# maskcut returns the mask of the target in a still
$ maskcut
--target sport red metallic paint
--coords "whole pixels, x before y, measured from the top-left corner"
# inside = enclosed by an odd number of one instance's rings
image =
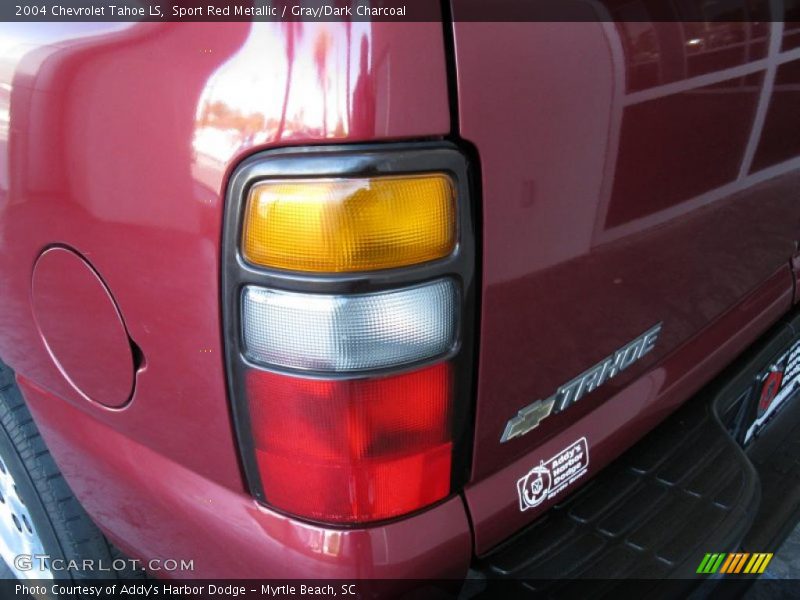
[[[454,23],[260,23],[5,25],[0,38],[0,356],[13,370],[37,424],[73,491],[106,535],[134,558],[194,558],[196,571],[174,577],[464,577],[473,561],[542,515],[554,502],[521,513],[514,483],[531,468],[581,437],[589,439],[590,478],[699,390],[792,307],[797,281],[790,265],[800,239],[800,149],[797,145],[800,112],[793,110],[800,49],[784,43],[784,23],[719,23],[695,30],[679,22],[614,21],[493,23],[459,20],[460,0],[453,0]],[[220,301],[222,212],[229,176],[242,160],[258,151],[286,146],[452,139],[469,154],[480,208],[480,322],[470,478],[465,487],[427,510],[383,525],[344,528],[311,524],[270,509],[251,497],[241,470],[226,385]],[[507,420],[660,321],[664,331],[654,352],[568,410],[550,417],[527,436],[499,444]],[[88,348],[120,350],[107,330],[112,312],[100,317],[91,304],[57,302],[71,281],[36,282],[52,247],[72,248],[91,268],[99,289],[108,289],[133,347],[130,374],[98,366]],[[52,359],[63,352],[82,374],[97,366],[86,388],[119,390],[135,375],[131,399],[87,400]],[[57,343],[79,334],[82,346],[48,350],[42,325],[58,316],[70,325]]]

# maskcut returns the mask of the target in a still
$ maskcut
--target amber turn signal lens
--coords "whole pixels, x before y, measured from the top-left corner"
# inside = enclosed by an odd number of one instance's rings
[[[456,239],[455,188],[450,178],[443,174],[347,179],[304,179],[264,181],[253,186],[248,197],[243,236],[243,253],[246,260],[256,265],[280,269],[313,272],[349,272],[384,269],[419,264],[447,256],[454,250]]]

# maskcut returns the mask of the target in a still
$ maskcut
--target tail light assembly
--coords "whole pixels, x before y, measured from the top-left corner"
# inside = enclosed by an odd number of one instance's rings
[[[384,521],[419,511],[456,493],[467,480],[471,443],[475,294],[475,239],[466,159],[456,148],[446,143],[282,149],[250,157],[233,173],[228,191],[223,239],[222,282],[223,317],[230,398],[244,472],[253,497],[276,510],[312,522],[347,526]]]

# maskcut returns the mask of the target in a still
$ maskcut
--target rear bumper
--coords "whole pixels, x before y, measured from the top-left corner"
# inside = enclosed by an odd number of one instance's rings
[[[742,449],[729,431],[728,417],[741,391],[781,348],[800,334],[800,317],[779,325],[702,392],[585,485],[580,491],[564,499],[530,526],[474,563],[473,567],[489,587],[510,580],[528,591],[558,588],[557,596],[584,595],[590,582],[592,594],[601,594],[625,580],[684,579],[686,585],[696,584],[707,576],[696,574],[705,554],[727,552],[773,552],[800,516],[800,392],[798,387],[763,435]]]
[[[483,559],[478,567],[491,577],[521,579],[526,586],[535,588],[547,584],[546,579],[561,578],[661,579],[667,577],[693,577],[705,553],[733,550],[748,531],[758,509],[760,494],[758,477],[751,463],[722,426],[709,402],[693,401],[679,411],[606,469],[579,492],[551,510],[524,532]]]

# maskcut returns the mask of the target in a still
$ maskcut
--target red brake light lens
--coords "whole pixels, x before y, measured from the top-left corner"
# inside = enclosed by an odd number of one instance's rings
[[[416,371],[369,379],[333,380],[307,379],[257,370],[247,371],[246,386],[258,469],[270,504],[299,516],[326,522],[366,522],[386,519],[417,510],[449,495],[453,443],[452,428],[452,377],[450,363],[440,363]]]

